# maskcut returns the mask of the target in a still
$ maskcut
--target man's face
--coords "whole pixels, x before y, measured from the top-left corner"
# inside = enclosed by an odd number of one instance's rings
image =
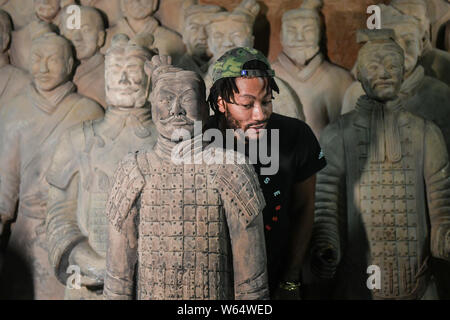
[[[117,53],[107,56],[105,63],[106,98],[108,105],[125,108],[141,107],[145,104],[147,97],[147,89],[149,81],[148,77],[144,71],[144,61],[140,58]]]
[[[249,24],[228,18],[228,19],[212,23],[208,32],[208,46],[215,60],[219,59],[224,53],[231,49],[238,47],[253,47],[254,38],[252,34],[252,28]]]
[[[259,77],[251,78],[245,78],[236,78],[236,83],[239,93],[234,92],[234,100],[231,99],[232,103],[228,103],[219,97],[218,106],[219,104],[219,111],[225,115],[228,129],[241,129],[246,135],[247,139],[258,139],[262,134],[261,130],[266,128],[269,119],[272,113],[272,95],[271,90],[267,91],[268,79]],[[237,138],[241,137],[237,134],[235,134]]]
[[[153,90],[151,95],[152,113],[152,118],[160,135],[168,139],[172,139],[172,135],[176,129],[181,129],[187,130],[193,137],[194,129],[194,121],[204,121],[208,108],[200,92],[201,89],[199,83],[189,78],[183,79],[183,77],[179,78],[161,79]]]
[[[421,35],[418,27],[412,24],[397,24],[399,25],[392,26],[395,32],[396,41],[399,46],[403,49],[405,56],[405,76],[409,75],[415,68],[417,64],[423,48]]]
[[[185,28],[183,32],[183,40],[187,47],[187,51],[192,55],[205,59],[208,57],[208,46],[207,39],[206,26],[210,21],[211,14],[205,13],[200,13],[190,16],[186,21]]]
[[[63,35],[72,42],[76,50],[77,59],[82,61],[91,57],[96,54],[101,46],[103,45],[105,33],[103,28],[99,24],[97,18],[93,12],[84,10],[86,11],[82,11],[81,18],[81,29],[68,29],[63,23]]]
[[[43,91],[50,91],[65,82],[71,72],[73,62],[71,57],[68,57],[65,49],[62,44],[54,43],[47,41],[32,42],[31,55],[31,73],[33,77],[33,80],[37,88]]]
[[[60,0],[34,0],[34,8],[37,15],[40,19],[47,21],[51,21],[58,13],[60,9]]]
[[[402,57],[399,53],[392,50],[384,50],[380,47],[374,47],[373,51],[364,55],[359,62],[359,74],[358,79],[360,80],[365,91],[368,96],[373,99],[383,101],[393,100],[397,95],[400,89],[401,84],[403,80],[403,74]]]
[[[151,15],[154,11],[155,0],[121,0],[122,9],[125,16],[128,17],[139,20],[139,19],[143,19]]]
[[[304,18],[300,19],[290,19],[283,22],[282,29],[282,42],[284,51],[296,64],[303,65],[319,51],[320,33],[320,27],[315,19]]]

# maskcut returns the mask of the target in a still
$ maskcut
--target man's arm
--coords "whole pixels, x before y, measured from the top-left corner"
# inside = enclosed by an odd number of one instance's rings
[[[281,279],[288,282],[298,282],[299,280],[301,270],[311,237],[314,220],[314,207],[316,175],[314,175],[304,181],[297,183],[293,186],[291,198],[292,199],[291,214],[291,227],[289,231],[290,239],[289,237],[288,259],[286,262],[286,267]]]

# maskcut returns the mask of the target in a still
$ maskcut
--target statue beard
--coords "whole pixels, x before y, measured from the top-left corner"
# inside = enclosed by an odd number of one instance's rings
[[[319,45],[313,45],[315,46],[301,47],[286,47],[284,51],[290,59],[294,61],[294,63],[298,66],[305,66],[310,59],[311,59],[318,53],[320,49]]]

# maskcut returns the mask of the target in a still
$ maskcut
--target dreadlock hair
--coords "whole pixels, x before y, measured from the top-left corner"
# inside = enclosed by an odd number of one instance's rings
[[[223,115],[219,110],[218,102],[219,96],[228,103],[235,103],[234,98],[234,93],[240,93],[236,85],[235,78],[223,78],[216,81],[211,88],[209,96],[207,101],[211,109],[213,110],[216,117]],[[257,60],[253,60],[245,63],[242,68],[246,70],[268,70],[269,68],[264,62]],[[272,94],[272,100],[273,98],[273,91],[279,94],[279,88],[276,83],[273,77],[268,77],[268,84],[266,88],[267,93]]]

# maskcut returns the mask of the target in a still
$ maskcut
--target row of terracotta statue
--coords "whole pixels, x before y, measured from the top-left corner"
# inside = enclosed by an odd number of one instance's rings
[[[34,0],[35,19],[14,32],[8,13],[0,11],[0,202],[0,234],[8,239],[3,272],[9,283],[1,288],[10,297],[45,299],[94,299],[102,297],[105,280],[105,293],[112,297],[129,297],[133,286],[116,278],[105,279],[108,225],[112,222],[118,231],[130,227],[133,219],[120,215],[124,208],[116,208],[117,203],[130,208],[135,200],[133,190],[141,190],[143,177],[135,171],[138,164],[150,187],[140,210],[150,210],[171,228],[152,229],[155,221],[142,221],[141,227],[146,237],[115,245],[134,249],[145,246],[161,249],[141,252],[144,267],[156,262],[176,265],[180,251],[170,249],[172,238],[161,233],[175,231],[183,216],[179,216],[176,192],[180,175],[208,178],[203,167],[184,172],[167,161],[173,147],[157,136],[170,137],[173,128],[151,119],[168,112],[164,100],[170,99],[162,88],[172,87],[178,94],[190,88],[204,101],[203,80],[207,91],[212,84],[212,63],[232,47],[253,47],[253,25],[260,8],[255,0],[245,0],[231,12],[216,6],[185,2],[183,36],[160,25],[154,16],[158,1],[121,0],[122,18],[112,17],[110,5],[102,7],[112,23],[107,31],[100,10],[82,5],[80,29],[69,27],[70,14],[64,8],[70,1]],[[380,5],[382,27],[395,30],[393,34],[368,37],[353,71],[349,72],[327,61],[319,46],[323,30],[320,9],[323,1],[304,1],[301,7],[284,13],[282,28],[283,51],[272,65],[281,93],[274,99],[274,112],[307,121],[321,142],[330,165],[318,175],[316,220],[313,242],[319,253],[322,248],[335,248],[341,264],[362,267],[364,263],[352,263],[352,258],[372,254],[372,262],[393,274],[378,295],[383,298],[423,296],[428,287],[428,278],[424,277],[429,250],[434,257],[449,260],[449,172],[446,148],[450,148],[450,53],[432,48],[425,2],[421,0],[393,0],[389,6]],[[197,275],[195,258],[182,286],[176,283],[178,269],[164,269],[140,268],[140,298],[233,298],[232,284],[228,284],[227,254],[215,254],[201,263],[221,266]],[[392,66],[405,71],[396,101],[374,111],[375,100],[358,99],[365,94],[385,102],[363,69],[370,71],[369,58],[376,51],[384,59],[393,52],[401,51],[405,61],[392,61]],[[198,195],[189,200],[198,215],[213,215],[232,203],[232,191],[248,186],[254,188],[254,209],[261,205],[254,177],[241,167],[237,166],[220,173],[229,184],[211,186],[220,194],[223,204],[204,196],[212,203],[195,204]],[[343,197],[351,200],[345,214],[353,225],[363,224],[369,238],[364,254],[347,250],[347,257],[339,257],[343,244],[338,226]],[[67,270],[72,265],[81,267],[81,290],[65,286],[69,277]],[[156,143],[156,152],[126,159],[114,178],[115,169],[126,154]],[[346,286],[354,273],[352,268],[341,268],[339,294],[355,292]],[[247,261],[255,261],[253,273],[260,273],[262,252],[254,252],[254,258],[233,256],[236,265],[245,265]],[[195,241],[224,241],[221,227],[208,232]],[[125,269],[133,263],[127,255],[117,255],[111,266]],[[173,174],[174,188],[160,185],[158,175]],[[165,61],[147,62],[157,53],[173,57],[173,67]],[[195,291],[204,278],[213,277],[208,293]],[[198,193],[211,194],[196,178],[192,183]],[[350,233],[344,237],[349,244],[362,235]],[[244,297],[253,288],[243,288],[235,297]],[[418,118],[399,112],[400,104]],[[216,225],[224,224],[223,217],[217,213]],[[116,201],[107,204],[110,190]],[[239,233],[241,220],[230,233]],[[244,238],[232,244],[245,247]],[[330,277],[318,266],[321,277]],[[431,236],[429,232],[427,217],[431,218]],[[188,105],[184,108],[198,109],[198,105]],[[5,231],[13,221],[10,235]],[[257,229],[253,236],[262,237]],[[234,174],[241,178],[230,181]],[[372,84],[374,92],[366,92]],[[379,252],[391,253],[387,258]],[[332,261],[333,274],[337,263]],[[22,264],[27,270],[19,272]]]

